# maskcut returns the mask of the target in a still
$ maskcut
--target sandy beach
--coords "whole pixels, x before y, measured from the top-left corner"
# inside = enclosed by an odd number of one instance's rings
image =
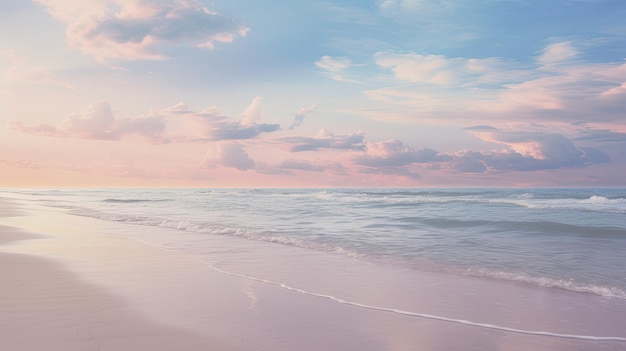
[[[51,259],[39,257],[35,254],[17,254],[0,252],[0,275],[2,282],[0,293],[0,350],[57,350],[198,350],[225,350],[230,348],[218,346],[217,342],[205,336],[185,330],[157,323],[137,312],[129,302],[99,286],[89,283]],[[45,237],[5,226],[0,226],[0,245],[22,240],[37,240]],[[0,211],[3,216],[16,214],[15,209]]]
[[[0,233],[0,278],[3,282],[0,292],[0,350],[404,350],[617,350],[626,347],[625,340],[593,340],[587,336],[624,336],[620,325],[626,324],[623,303],[598,299],[597,305],[588,305],[575,294],[528,289],[516,285],[470,286],[471,279],[442,283],[440,276],[424,274],[404,283],[402,296],[389,287],[404,279],[384,272],[370,272],[370,277],[387,275],[387,282],[353,278],[345,285],[347,275],[368,277],[362,272],[372,267],[357,260],[325,262],[340,259],[312,255],[306,258],[285,258],[279,250],[256,257],[222,238],[215,239],[216,257],[232,262],[217,269],[195,256],[124,236],[125,231],[157,231],[162,229],[123,225],[68,215],[57,209],[3,203]],[[324,263],[334,267],[341,263],[345,270],[324,288],[314,276],[324,271]],[[278,266],[291,266],[294,275],[271,276]],[[588,317],[582,322],[566,322],[582,314]],[[290,282],[281,286],[274,280]],[[251,275],[272,278],[263,280]],[[516,296],[508,300],[502,296]],[[406,311],[421,312],[412,315]],[[541,331],[534,334],[524,331]]]

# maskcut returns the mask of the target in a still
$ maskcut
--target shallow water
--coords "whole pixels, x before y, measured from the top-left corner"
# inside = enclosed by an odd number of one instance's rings
[[[167,243],[169,248],[197,252],[203,252],[203,237],[218,235],[235,236],[340,255],[422,271],[442,271],[456,274],[517,281],[537,286],[558,288],[616,298],[626,299],[626,256],[623,251],[626,246],[626,189],[244,189],[152,189],[28,190],[4,190],[0,196],[18,198],[65,209],[70,214],[117,222],[177,229],[182,234]],[[185,231],[203,235],[182,235]]]

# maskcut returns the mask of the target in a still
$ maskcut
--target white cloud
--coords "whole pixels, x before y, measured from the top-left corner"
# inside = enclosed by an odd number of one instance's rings
[[[379,5],[380,9],[384,11],[399,10],[408,11],[434,11],[439,9],[444,8],[452,7],[452,2],[443,0],[382,0]]]
[[[261,109],[262,97],[258,96],[253,99],[253,100],[246,108],[241,116],[241,124],[245,126],[253,124],[259,121],[263,118],[262,110]]]
[[[616,97],[620,95],[626,95],[626,82],[617,87],[613,87],[601,93],[601,97],[610,98]]]
[[[140,116],[133,118],[115,118],[114,114],[108,102],[101,101],[91,103],[84,109],[78,113],[71,114],[58,126],[47,124],[41,124],[33,126],[26,126],[20,122],[11,122],[9,127],[26,133],[40,135],[70,138],[92,139],[97,140],[118,140],[128,135],[137,135],[145,138],[154,143],[163,143],[171,141],[164,135],[165,123],[162,117],[157,115]]]
[[[217,142],[209,149],[203,162],[204,167],[211,168],[221,166],[233,168],[244,171],[246,170],[255,168],[255,162],[248,154],[241,144],[234,142]]]
[[[374,55],[374,60],[379,67],[390,69],[394,76],[379,80],[391,85],[362,92],[372,100],[398,106],[380,117],[375,112],[361,111],[372,118],[421,119],[472,119],[476,122],[497,119],[501,125],[513,119],[520,119],[577,123],[606,121],[623,122],[623,111],[626,107],[626,100],[622,99],[625,93],[626,65],[622,61],[597,63],[588,63],[577,59],[581,55],[571,42],[560,42],[545,46],[541,57],[530,57],[528,62],[505,60],[497,57],[481,58],[448,57],[441,55],[424,55],[412,53],[379,52]]]
[[[350,58],[346,57],[332,57],[327,55],[322,57],[319,61],[315,62],[316,66],[324,70],[326,75],[337,81],[351,83],[358,83],[359,81],[345,77],[344,75],[345,71],[353,67],[358,66],[362,66],[362,64],[354,64]]]
[[[476,85],[486,83],[496,83],[519,76],[523,71],[514,69],[505,73],[505,64],[500,58],[465,58],[461,57],[451,58],[441,55],[424,55],[412,53],[405,53],[379,52],[374,55],[374,60],[379,67],[392,69],[395,79],[416,83],[424,83],[438,85]]]
[[[299,109],[295,117],[293,123],[287,128],[289,129],[293,129],[300,126],[304,120],[305,116],[309,114],[314,112],[316,108],[315,104],[307,107]]]
[[[327,55],[322,57],[319,61],[315,62],[316,66],[325,70],[333,72],[338,72],[346,69],[352,66],[352,62],[349,58],[345,57],[332,57]]]
[[[158,111],[150,110],[147,115],[130,118],[116,118],[113,113],[108,102],[103,101],[90,103],[83,111],[70,115],[59,125],[43,124],[28,126],[16,121],[10,123],[11,128],[25,133],[48,136],[71,138],[110,140],[118,140],[128,135],[137,135],[143,137],[156,144],[174,142],[182,143],[187,142],[200,142],[224,140],[238,140],[255,138],[263,133],[268,133],[280,130],[280,125],[254,122],[260,115],[259,105],[261,100],[257,98],[248,107],[243,115],[245,119],[238,121],[230,118],[221,113],[217,107],[211,106],[199,112],[190,110],[184,102],[180,102],[170,107]]]
[[[233,20],[210,10],[196,0],[165,0],[159,1],[137,0],[34,0],[46,8],[51,15],[66,25],[66,36],[69,44],[102,61],[113,59],[137,60],[146,59],[164,59],[163,54],[159,52],[159,46],[164,45],[186,44],[213,48],[215,42],[232,42],[236,36],[245,36],[248,31],[247,27],[237,24]]]
[[[479,129],[468,131],[484,141],[500,144],[507,147],[503,150],[496,150],[489,152],[474,152],[468,151],[456,153],[453,164],[457,170],[470,173],[518,171],[532,171],[548,169],[571,168],[583,168],[595,163],[606,163],[612,161],[603,151],[589,147],[583,147],[576,145],[569,139],[560,134],[554,133],[494,130],[490,129]]]
[[[559,42],[548,45],[543,49],[541,54],[537,57],[536,61],[542,65],[550,65],[557,64],[566,63],[577,57],[579,53],[577,49],[573,47],[572,43],[568,41],[563,42]]]

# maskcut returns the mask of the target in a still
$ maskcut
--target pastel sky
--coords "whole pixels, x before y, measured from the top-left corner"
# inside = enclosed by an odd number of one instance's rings
[[[287,1],[281,0],[22,0],[0,2],[0,187],[118,186],[219,187],[323,187],[626,186],[626,1],[620,0],[353,0]]]

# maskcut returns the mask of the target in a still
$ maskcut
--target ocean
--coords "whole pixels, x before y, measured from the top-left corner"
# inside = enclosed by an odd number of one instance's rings
[[[255,250],[275,249],[286,255],[300,256],[308,253],[328,257],[330,261],[339,257],[398,270],[420,272],[441,272],[468,278],[510,281],[537,288],[566,290],[613,299],[626,300],[626,189],[75,189],[53,190],[29,189],[3,189],[0,197],[35,203],[62,210],[67,214],[129,225],[127,234],[112,231],[111,235],[129,235],[148,244],[199,255],[212,262],[221,261],[222,267],[228,267],[232,258],[219,258],[219,253],[236,251],[223,247],[217,252],[215,238],[237,237],[234,245],[246,246],[247,259],[242,253],[237,259],[252,260]],[[282,279],[273,267],[273,279]],[[168,231],[148,230],[160,226]]]

